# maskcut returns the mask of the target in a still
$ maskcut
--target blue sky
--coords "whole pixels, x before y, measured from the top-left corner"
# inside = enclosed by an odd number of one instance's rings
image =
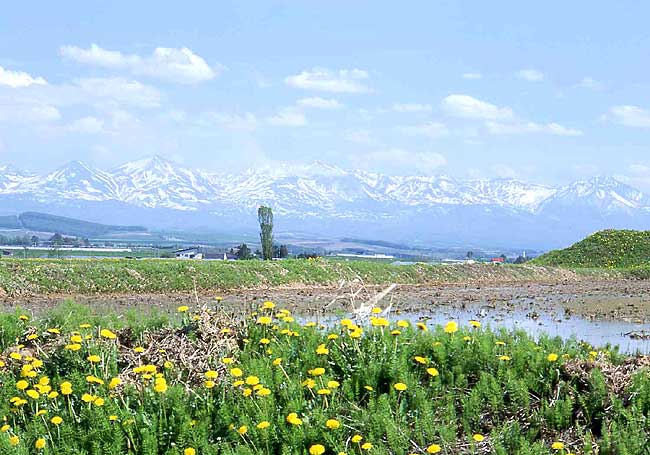
[[[42,2],[37,6],[4,5],[0,20],[0,162],[36,171],[48,170],[76,158],[107,169],[128,160],[156,154],[211,171],[323,161],[334,164],[396,174],[443,174],[459,177],[512,177],[540,183],[563,183],[600,174],[614,175],[644,190],[650,190],[650,28],[650,4],[642,1],[600,2],[447,2],[332,1],[108,2]]]

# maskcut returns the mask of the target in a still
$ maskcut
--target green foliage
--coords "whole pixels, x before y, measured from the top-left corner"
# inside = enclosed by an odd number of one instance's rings
[[[552,251],[535,259],[531,262],[538,265],[580,268],[623,268],[644,267],[631,273],[640,275],[637,277],[647,279],[650,275],[648,267],[650,263],[650,231],[618,230],[605,230],[593,234],[581,241],[565,249]]]
[[[229,353],[232,362],[209,357],[210,367],[219,373],[212,387],[188,377],[192,365],[178,361],[173,366],[155,365],[159,378],[164,378],[169,387],[162,391],[153,389],[154,378],[125,367],[124,346],[100,335],[99,328],[123,329],[119,337],[130,334],[136,344],[142,343],[141,332],[154,329],[187,328],[193,314],[118,317],[112,314],[99,314],[69,301],[36,321],[21,319],[20,314],[0,315],[0,333],[5,333],[0,374],[0,414],[8,426],[0,432],[0,454],[154,454],[181,455],[187,447],[199,454],[305,454],[313,444],[323,444],[327,454],[423,454],[432,443],[442,446],[442,453],[478,453],[547,455],[573,453],[644,454],[650,432],[650,377],[643,370],[633,376],[630,388],[618,396],[609,389],[603,373],[595,367],[588,377],[572,377],[564,363],[593,361],[593,348],[577,342],[543,337],[537,342],[522,332],[494,332],[480,328],[451,326],[420,329],[406,322],[376,318],[366,325],[345,320],[326,327],[310,321],[299,325],[288,314],[266,305],[245,318],[236,339],[239,349]],[[45,384],[59,393],[63,381],[72,383],[73,394],[48,396],[49,391],[38,388]],[[598,357],[614,365],[625,358],[602,350]],[[70,350],[65,347],[75,335],[83,338],[81,350]],[[40,389],[40,397],[30,398],[17,381],[27,380],[27,390]],[[121,386],[109,390],[108,383],[116,375],[125,379]],[[18,343],[27,347],[20,360],[7,355],[20,349]],[[37,438],[44,438],[47,446],[42,452],[33,448]],[[555,441],[565,442],[564,451],[550,448]],[[101,378],[105,384],[89,383],[89,374]],[[331,429],[325,423],[333,418],[341,425]],[[92,353],[102,359],[98,364],[87,360]],[[50,421],[55,415],[64,419],[59,426]],[[10,445],[10,435],[19,437],[18,445]],[[300,425],[286,418],[295,412]],[[149,365],[152,360],[141,356],[141,365]],[[14,397],[25,398],[25,403],[16,404]],[[484,440],[474,440],[475,434],[484,435]],[[269,428],[257,428],[265,420]],[[269,392],[259,395],[260,386]],[[36,366],[34,356],[44,363]],[[353,443],[354,434],[363,438]],[[191,355],[208,356],[204,351]]]

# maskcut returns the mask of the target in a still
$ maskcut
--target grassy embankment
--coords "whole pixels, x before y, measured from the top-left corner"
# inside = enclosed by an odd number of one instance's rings
[[[428,327],[374,317],[368,325],[345,320],[326,329],[314,323],[297,324],[289,314],[266,301],[255,313],[238,322],[220,315],[220,311],[182,307],[175,316],[127,322],[122,318],[92,316],[87,309],[68,305],[35,322],[24,314],[0,315],[0,419],[0,453],[8,455],[46,454],[181,455],[252,454],[320,455],[325,454],[480,454],[565,455],[572,454],[647,454],[647,436],[650,432],[650,376],[639,369],[639,359],[626,359],[614,352],[600,351],[580,343],[543,338],[536,342],[523,333],[492,332],[480,327],[479,321],[458,325],[453,320],[443,327]]]
[[[565,249],[551,251],[535,259],[531,263],[536,265],[577,269],[600,269],[621,270],[624,276],[632,278],[639,278],[646,279],[650,278],[650,231],[618,230],[603,230],[595,233]]]
[[[74,294],[184,292],[196,290],[222,290],[287,285],[331,285],[343,280],[359,278],[366,284],[384,284],[388,283],[415,284],[450,282],[513,282],[517,281],[570,279],[579,277],[572,272],[553,268],[533,266],[497,266],[481,264],[473,265],[449,266],[419,264],[402,266],[366,261],[337,262],[322,260],[293,260],[266,262],[254,261],[221,262],[217,261],[141,260],[86,259],[42,260],[12,260],[0,260],[0,288],[7,295],[44,294]],[[602,276],[613,276],[614,272],[601,272]]]

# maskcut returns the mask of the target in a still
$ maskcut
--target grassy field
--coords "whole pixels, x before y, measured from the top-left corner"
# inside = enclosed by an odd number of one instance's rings
[[[650,430],[650,377],[641,368],[641,361],[575,342],[544,338],[536,342],[522,333],[490,332],[476,321],[460,324],[453,320],[442,327],[432,327],[375,316],[363,321],[340,320],[327,327],[306,320],[301,324],[270,302],[264,302],[256,312],[236,321],[215,308],[178,308],[178,313],[145,320],[93,316],[88,309],[68,304],[37,321],[22,313],[0,315],[0,384],[0,453],[8,455],[47,454],[182,455],[253,454],[493,454],[645,454]]]
[[[572,272],[558,269],[532,266],[496,266],[484,264],[451,266],[419,264],[400,266],[368,261],[341,262],[321,260],[292,260],[265,262],[259,261],[239,261],[233,262],[209,261],[89,259],[34,259],[30,260],[4,259],[0,261],[0,288],[7,295],[44,294],[59,293],[82,294],[149,292],[185,292],[195,290],[217,290],[286,285],[331,285],[343,280],[360,279],[367,284],[399,283],[404,284],[486,281],[505,282],[515,281],[572,279],[579,276]],[[583,274],[595,274],[601,276],[619,276],[613,272],[584,271]]]
[[[13,255],[16,259],[27,259],[42,258],[53,259],[74,257],[89,258],[123,258],[127,256],[134,258],[151,258],[156,257],[157,251],[153,249],[135,249],[131,252],[92,251],[78,250],[74,251],[58,250],[50,248],[32,248],[30,249],[12,249]]]

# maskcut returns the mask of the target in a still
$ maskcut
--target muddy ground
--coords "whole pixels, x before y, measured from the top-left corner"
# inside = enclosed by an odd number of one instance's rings
[[[471,309],[478,312],[501,311],[524,311],[533,317],[536,312],[583,316],[588,319],[639,322],[650,321],[650,281],[632,281],[622,280],[592,281],[586,280],[549,283],[527,283],[482,285],[454,284],[431,286],[400,285],[380,302],[379,306],[384,307],[391,302],[396,312],[423,313],[434,313],[455,308]],[[298,313],[307,314],[321,314],[350,309],[375,295],[383,287],[365,288],[358,284],[347,283],[341,287],[287,287],[252,290],[240,290],[216,293],[182,294],[109,295],[89,296],[82,295],[48,296],[35,296],[6,299],[0,304],[3,310],[12,310],[19,306],[37,314],[67,299],[95,307],[100,311],[123,311],[130,308],[146,311],[152,308],[163,310],[172,310],[181,305],[211,304],[221,306],[227,310],[240,311],[256,306],[264,300],[271,300]],[[224,298],[220,304],[214,299],[218,295]]]

